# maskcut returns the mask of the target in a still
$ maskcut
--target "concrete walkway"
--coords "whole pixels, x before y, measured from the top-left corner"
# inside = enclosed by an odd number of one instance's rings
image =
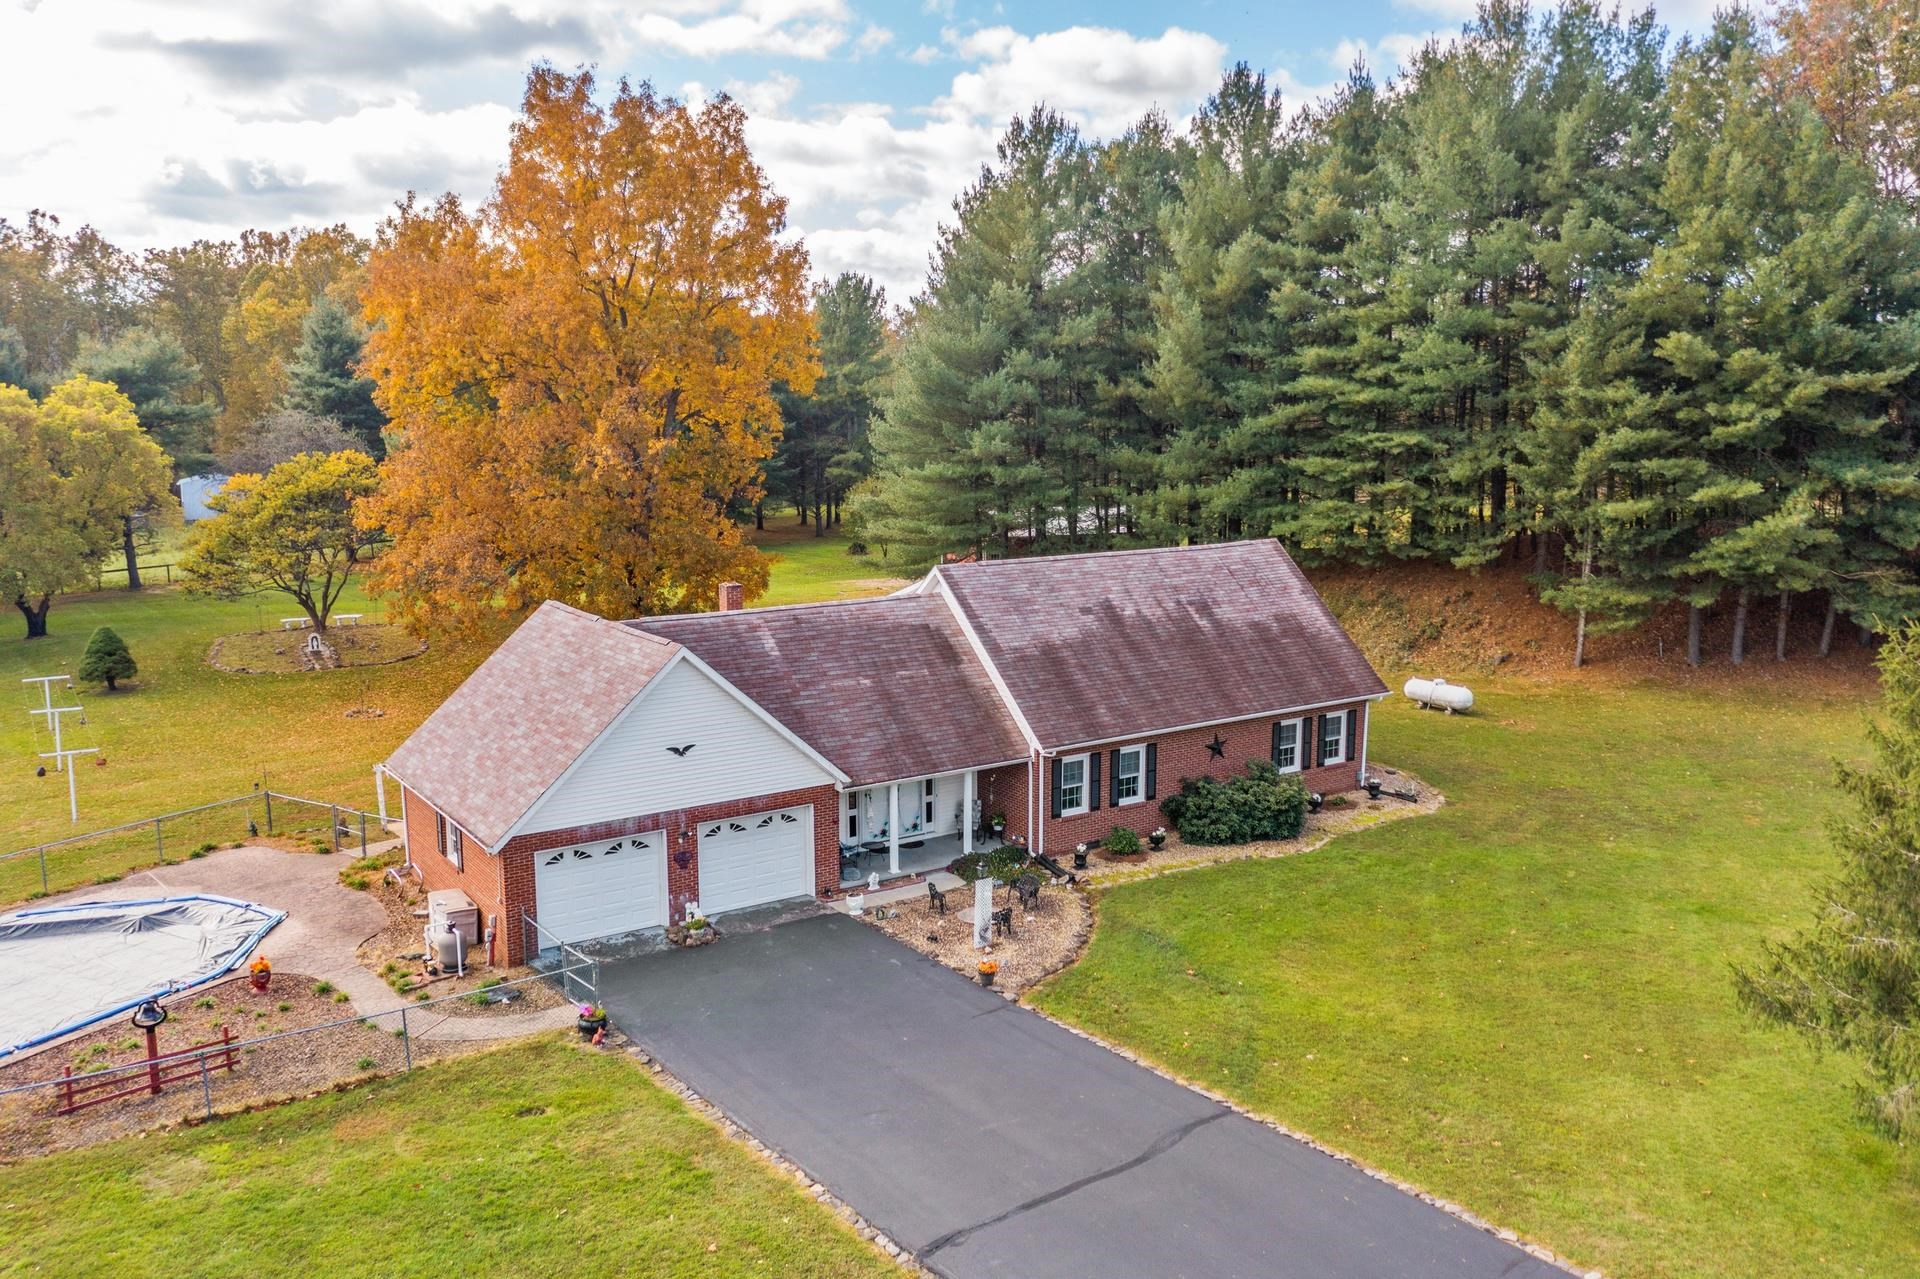
[[[414,1002],[398,994],[354,957],[357,948],[387,925],[386,913],[371,895],[341,886],[337,875],[349,859],[343,855],[292,853],[267,847],[248,846],[212,852],[204,857],[134,873],[115,883],[81,888],[35,905],[90,901],[129,900],[203,892],[261,904],[288,913],[257,948],[280,970],[327,981],[350,997],[342,1012],[365,1017],[410,1008],[409,1032],[418,1039],[471,1042],[515,1037],[570,1025],[575,1015],[570,1006],[482,1017],[455,1016],[436,1010],[418,1010]]]
[[[686,1083],[817,1180],[934,1272],[957,1279],[1044,1279],[1128,1275],[1223,1279],[1565,1279],[1568,1273],[1346,1164],[1161,1077],[966,980],[861,922],[829,914],[724,937],[717,945],[602,962],[600,990],[614,1022]]]

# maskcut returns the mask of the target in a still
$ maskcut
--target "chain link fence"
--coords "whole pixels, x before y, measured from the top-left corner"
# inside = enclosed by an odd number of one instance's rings
[[[265,840],[281,846],[364,855],[369,844],[386,838],[379,816],[345,806],[263,790],[0,855],[0,904],[34,899],[84,885],[109,883],[137,870],[189,860],[228,845]]]

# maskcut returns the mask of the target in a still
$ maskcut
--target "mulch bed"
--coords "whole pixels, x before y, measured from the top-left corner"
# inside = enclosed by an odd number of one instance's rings
[[[1309,814],[1303,834],[1293,839],[1224,846],[1186,844],[1170,830],[1166,846],[1157,851],[1147,850],[1135,855],[1116,856],[1099,849],[1090,851],[1088,868],[1074,872],[1094,885],[1147,877],[1175,870],[1246,859],[1288,856],[1318,848],[1335,835],[1434,811],[1444,803],[1444,795],[1411,774],[1380,765],[1369,765],[1369,773],[1383,780],[1385,791],[1413,792],[1418,798],[1412,802],[1386,796],[1372,801],[1363,790],[1332,797],[1346,802]]]
[[[239,1050],[233,1071],[211,1070],[207,1077],[215,1114],[315,1092],[364,1075],[402,1069],[407,1049],[382,1020],[374,1026],[356,1021]],[[253,992],[245,975],[163,1000],[171,1016],[158,1030],[158,1046],[163,1055],[219,1038],[224,1026],[239,1041],[336,1021],[351,1014],[311,977],[276,971],[266,993]],[[167,1085],[159,1095],[138,1094],[62,1117],[53,1113],[60,1090],[50,1089],[0,1098],[0,1160],[8,1161],[78,1147],[206,1114],[206,1102],[198,1076]],[[84,1034],[0,1066],[0,1089],[59,1077],[71,1066],[76,1078],[145,1059],[144,1036],[122,1017]],[[463,1048],[416,1040],[411,1049],[415,1061]],[[136,1085],[145,1076],[128,1074],[125,1086]]]
[[[437,999],[450,995],[479,992],[488,982],[499,983],[537,976],[532,969],[489,966],[480,950],[469,953],[465,975],[427,973],[423,965],[426,891],[416,877],[396,883],[382,872],[374,872],[365,891],[378,901],[387,915],[386,925],[357,949],[356,956],[363,966],[396,988],[396,994]],[[463,1001],[434,1005],[434,1013],[464,1017],[487,1017],[557,1007],[569,1002],[563,993],[546,982],[528,981],[515,987],[520,997],[507,1003],[473,1004]],[[401,993],[396,987],[403,978],[411,989]]]
[[[967,886],[947,892],[948,914],[935,914],[929,898],[923,895],[869,911],[861,917],[903,943],[976,980],[978,962],[987,957],[999,963],[994,988],[1014,996],[1077,957],[1091,926],[1091,912],[1083,895],[1071,886],[1048,884],[1042,887],[1035,909],[1025,912],[1015,905],[1013,937],[996,938],[987,952],[973,950],[971,916],[973,889]],[[1004,907],[1011,898],[1007,889],[995,888],[995,908]],[[890,917],[880,918],[879,910],[893,911]]]
[[[971,944],[971,887],[948,892],[948,915],[937,915],[925,895],[866,912],[863,918],[887,934],[963,974],[976,978],[980,959],[991,958],[1000,964],[994,987],[1014,996],[1078,959],[1091,929],[1092,912],[1087,898],[1077,887],[1047,884],[1033,912],[1015,911],[1014,938],[996,940],[990,952],[975,951]],[[1444,796],[1409,773],[1377,765],[1368,770],[1384,781],[1386,790],[1415,793],[1415,802],[1387,797],[1371,801],[1363,791],[1344,795],[1344,803],[1310,814],[1299,838],[1231,846],[1187,845],[1170,831],[1166,847],[1124,857],[1092,850],[1087,868],[1073,872],[1081,884],[1096,887],[1232,861],[1287,856],[1316,849],[1337,834],[1433,811],[1444,803]],[[1005,889],[995,889],[996,909],[1010,899]]]

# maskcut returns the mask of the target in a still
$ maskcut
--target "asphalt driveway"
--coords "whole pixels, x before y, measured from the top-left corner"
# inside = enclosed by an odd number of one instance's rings
[[[1564,1272],[1345,1165],[1167,1081],[979,987],[862,923],[828,914],[724,938],[719,945],[604,962],[600,990],[614,1023],[765,1142],[801,1166],[933,1270],[954,1279],[1147,1276],[1349,1279],[1566,1279]]]

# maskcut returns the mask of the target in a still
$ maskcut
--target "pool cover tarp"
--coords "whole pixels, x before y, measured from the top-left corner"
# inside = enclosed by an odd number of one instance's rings
[[[213,980],[235,969],[285,912],[208,894],[150,900],[82,903],[0,914],[0,1059],[137,1007],[138,1003]]]

